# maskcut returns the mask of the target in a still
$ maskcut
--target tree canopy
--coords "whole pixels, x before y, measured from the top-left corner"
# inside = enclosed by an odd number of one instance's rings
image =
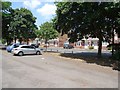
[[[54,38],[58,37],[58,33],[53,27],[53,23],[51,22],[46,22],[42,24],[41,23],[40,30],[37,30],[36,33],[37,36],[42,39],[45,39],[46,43],[49,39],[56,39]]]
[[[99,38],[99,42],[98,55],[101,56],[102,42],[104,40],[110,40],[111,37],[113,37],[112,34],[114,32],[118,33],[119,32],[120,24],[118,23],[118,19],[120,11],[120,3],[110,2],[58,2],[56,3],[55,3],[57,7],[56,13],[57,15],[54,20],[54,26],[58,31],[64,33],[62,34],[67,33],[70,38],[70,42],[74,42],[78,40],[82,39],[83,35],[84,36],[96,37]]]
[[[27,39],[34,38],[36,37],[35,31],[37,28],[36,24],[35,26],[36,18],[37,17],[34,17],[30,10],[26,9],[27,8],[13,9],[11,8],[11,4],[13,3],[9,2],[6,2],[5,0],[5,2],[0,0],[0,1],[2,5],[2,10],[0,12],[1,14],[0,15],[2,15],[2,38],[7,40],[8,44],[14,39],[16,42],[16,39],[19,39],[21,43],[22,38],[26,40],[27,41],[29,40]]]
[[[27,10],[29,9],[23,8],[19,8],[21,9],[15,9],[13,13],[13,18],[11,22],[10,21],[9,31],[14,32],[12,33],[11,33],[14,38],[18,38],[18,39],[22,38],[26,39],[35,38],[36,37],[35,32],[35,31],[37,28],[36,24],[35,26],[36,19],[31,12],[32,11]]]
[[[12,13],[13,9],[11,7],[11,2],[4,2],[0,0],[1,5],[2,3],[2,8],[0,12],[0,14],[2,18],[2,31],[1,29],[2,33],[2,38],[7,40],[8,43],[10,43],[8,41],[11,41],[11,36],[9,30],[8,32],[9,25],[12,19]]]

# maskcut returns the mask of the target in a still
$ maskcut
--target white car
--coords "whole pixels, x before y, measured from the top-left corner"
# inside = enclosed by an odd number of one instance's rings
[[[39,55],[42,54],[41,50],[38,48],[33,47],[35,46],[27,45],[19,45],[19,47],[13,49],[12,51],[13,55],[17,55],[22,56],[25,54],[35,54]]]

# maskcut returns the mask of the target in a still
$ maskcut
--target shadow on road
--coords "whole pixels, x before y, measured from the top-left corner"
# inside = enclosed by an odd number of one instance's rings
[[[93,52],[83,52],[79,53],[61,53],[60,56],[74,59],[81,59],[85,61],[87,63],[94,63],[98,65],[104,66],[113,67],[113,69],[115,69],[119,70],[118,65],[119,67],[118,62],[116,62],[116,61],[111,59],[110,56],[110,54],[104,53],[103,53],[101,58],[99,58],[97,57],[97,53]]]

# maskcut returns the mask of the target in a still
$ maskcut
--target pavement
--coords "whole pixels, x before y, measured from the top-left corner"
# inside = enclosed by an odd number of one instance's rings
[[[14,56],[10,53],[9,53],[4,50],[2,50],[2,59],[0,59],[2,62],[2,88],[118,88],[118,71],[112,69],[111,67],[107,67],[101,66],[94,64],[90,64],[86,63],[81,60],[77,60],[65,58],[60,57],[55,54],[51,54],[46,52],[43,53],[43,55],[26,55],[21,57],[19,56]],[[0,68],[1,70],[1,66]]]

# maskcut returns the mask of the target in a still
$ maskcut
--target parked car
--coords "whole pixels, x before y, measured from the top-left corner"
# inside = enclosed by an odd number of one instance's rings
[[[64,43],[63,48],[66,49],[70,49],[74,48],[72,45],[68,43]]]
[[[9,52],[11,52],[13,48],[15,48],[19,46],[21,44],[19,43],[15,43],[13,44],[12,44],[6,47],[6,50]]]
[[[30,44],[30,45],[35,47],[36,48],[40,47],[39,46],[39,44]]]
[[[39,55],[42,54],[41,50],[38,48],[33,47],[35,46],[27,45],[19,45],[19,47],[13,49],[12,51],[13,55],[17,55],[22,56],[26,54],[35,54]]]
[[[0,49],[5,50],[6,50],[6,48],[7,46],[3,44],[0,44]]]

